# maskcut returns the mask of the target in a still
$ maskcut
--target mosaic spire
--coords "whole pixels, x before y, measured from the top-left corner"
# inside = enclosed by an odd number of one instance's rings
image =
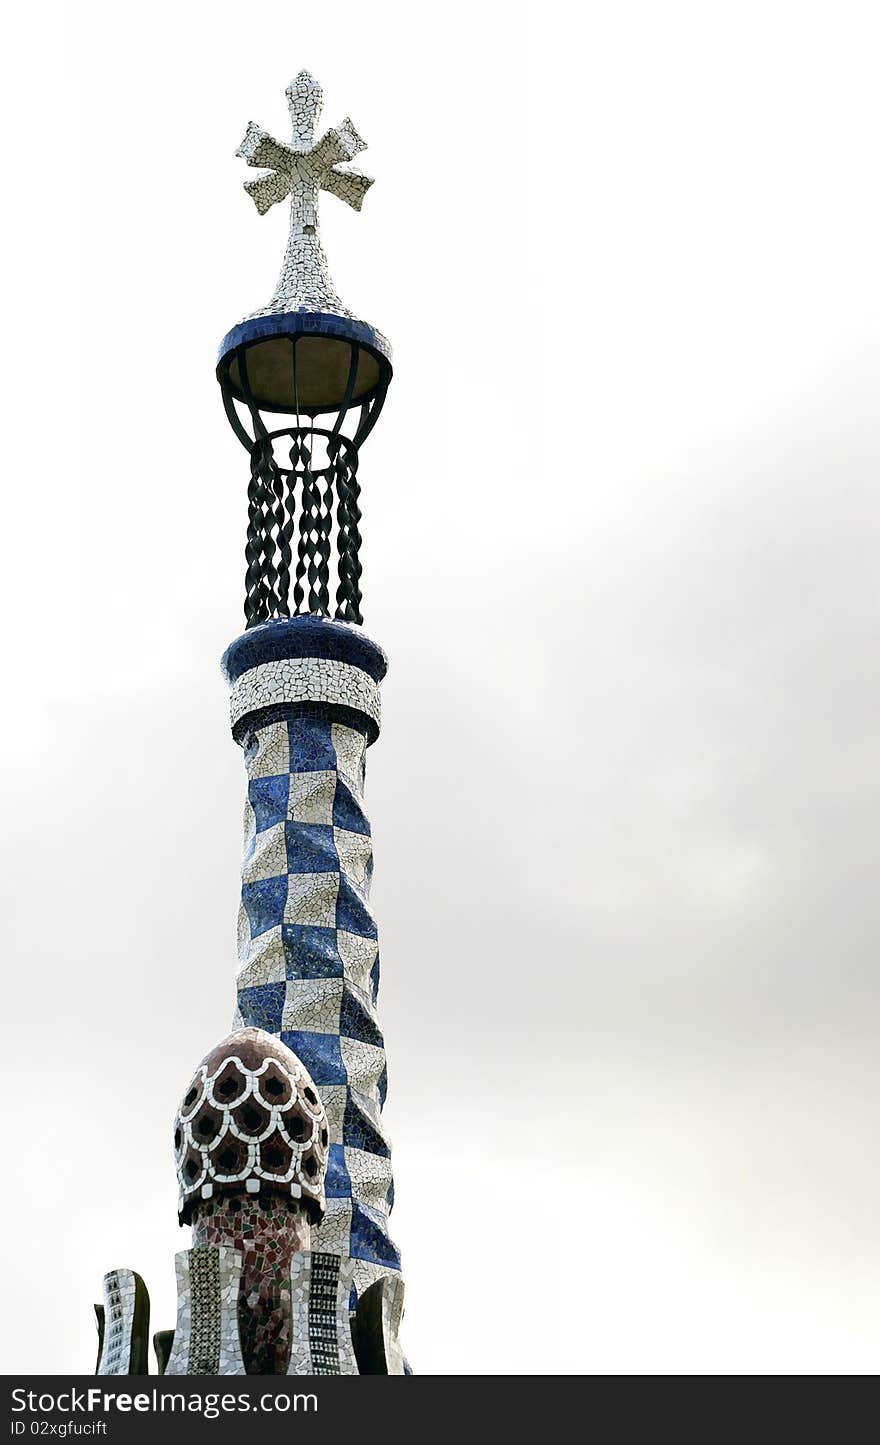
[[[265,173],[244,183],[260,214],[290,197],[290,231],[280,278],[271,301],[236,324],[221,342],[217,370],[227,415],[250,460],[249,511],[246,553],[245,616],[248,627],[276,618],[312,613],[361,623],[359,450],[378,418],[392,374],[390,345],[382,333],[341,302],[331,279],[318,231],[319,191],[327,190],[358,211],[372,180],[346,164],[366,146],[348,118],[314,139],[322,92],[312,76],[303,70],[286,89],[293,133],[290,142],[280,142],[252,121],[236,154]]]
[[[378,1019],[379,961],[378,927],[369,902],[373,865],[371,831],[364,804],[366,749],[379,732],[379,687],[388,665],[382,650],[356,629],[314,616],[254,628],[231,645],[223,662],[230,688],[233,734],[243,747],[248,778],[239,934],[238,1012],[234,1022],[276,1034],[301,1059],[314,1081],[327,1112],[330,1139],[324,1220],[314,1230],[315,1247],[352,1259],[355,1285],[361,1291],[387,1274],[399,1275],[400,1257],[388,1231],[393,1192],[390,1143],[381,1116],[388,1082],[384,1042]]]
[[[292,130],[291,142],[280,142],[252,121],[236,153],[252,167],[268,168],[268,173],[243,183],[261,215],[290,196],[290,228],[286,254],[276,290],[268,306],[252,314],[258,316],[304,309],[353,317],[335,292],[319,237],[318,204],[319,191],[326,190],[358,211],[372,179],[346,164],[367,147],[348,117],[315,140],[314,132],[322,107],[322,90],[315,78],[303,69],[286,90]]]
[[[318,234],[318,195],[326,189],[358,211],[371,180],[347,165],[365,146],[348,118],[315,139],[322,90],[305,70],[287,88],[293,138],[282,143],[251,122],[237,154],[264,173],[244,184],[260,214],[290,198],[290,232],[279,284],[269,304],[234,326],[221,343],[217,372],[228,420],[249,456],[244,633],[230,644],[223,658],[233,738],[243,749],[247,787],[239,923],[237,998],[232,1033],[205,1053],[184,1091],[173,1125],[181,1224],[192,1229],[192,1245],[176,1255],[177,1324],[153,1336],[160,1374],[403,1374],[408,1372],[398,1339],[404,1296],[400,1257],[388,1228],[393,1196],[390,1144],[381,1115],[387,1088],[386,1050],[378,1018],[379,932],[371,907],[372,841],[364,800],[366,751],[380,734],[379,689],[388,664],[383,650],[362,632],[358,452],[379,414],[392,375],[388,341],[338,300]],[[145,1286],[129,1269],[107,1274],[99,1320],[99,1374],[146,1370],[149,1302]]]

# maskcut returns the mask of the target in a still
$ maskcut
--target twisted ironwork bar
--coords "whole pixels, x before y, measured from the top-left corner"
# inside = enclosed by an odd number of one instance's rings
[[[391,368],[382,356],[360,342],[334,336],[333,347],[348,347],[347,378],[342,395],[322,404],[300,405],[297,348],[304,338],[290,335],[290,386],[287,396],[277,393],[268,399],[254,390],[248,372],[247,344],[226,353],[218,371],[226,412],[236,435],[249,452],[248,520],[245,553],[245,619],[248,629],[270,619],[312,613],[362,623],[360,542],[360,492],[357,474],[359,448],[374,425],[383,404]],[[365,394],[355,395],[363,354],[371,356],[378,378]],[[294,416],[296,424],[271,428],[273,420],[286,420],[285,414]],[[336,587],[331,581],[331,564],[336,557]],[[318,426],[318,418],[331,424]]]

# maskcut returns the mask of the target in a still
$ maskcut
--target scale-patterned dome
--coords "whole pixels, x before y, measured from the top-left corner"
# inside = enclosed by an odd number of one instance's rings
[[[301,1203],[313,1222],[319,1223],[325,1211],[324,1183],[328,1153],[328,1128],[324,1108],[312,1079],[296,1055],[275,1037],[257,1028],[246,1028],[229,1035],[208,1054],[196,1070],[176,1114],[174,1138],[177,1170],[180,1189],[179,1216],[181,1223],[187,1223],[196,1204],[219,1193],[277,1191]]]

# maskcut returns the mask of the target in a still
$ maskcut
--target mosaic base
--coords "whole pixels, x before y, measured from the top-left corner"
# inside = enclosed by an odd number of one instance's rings
[[[400,1344],[400,1330],[404,1305],[404,1284],[402,1278],[385,1275],[367,1288],[358,1298],[357,1311],[352,1324],[355,1351],[360,1374],[405,1375],[407,1371]]]
[[[245,1371],[240,1344],[237,1311],[242,1258],[232,1249],[222,1247],[198,1246],[175,1255],[178,1297],[178,1314],[171,1354],[165,1370],[165,1375],[244,1375]]]
[[[291,1348],[291,1260],[294,1254],[310,1250],[310,1225],[304,1214],[280,1197],[266,1199],[245,1195],[220,1197],[199,1206],[192,1223],[193,1246],[211,1245],[226,1246],[236,1251],[242,1258],[238,1305],[239,1336],[247,1374],[286,1374]]]
[[[349,1303],[353,1279],[352,1261],[334,1254],[312,1253],[294,1255],[291,1264],[291,1281],[293,1342],[287,1374],[295,1375],[350,1375],[359,1373],[355,1358],[349,1316]]]
[[[96,1308],[101,1334],[97,1375],[139,1375],[148,1373],[149,1299],[142,1279],[133,1270],[119,1269],[106,1273],[103,1280],[103,1309],[99,1312]]]

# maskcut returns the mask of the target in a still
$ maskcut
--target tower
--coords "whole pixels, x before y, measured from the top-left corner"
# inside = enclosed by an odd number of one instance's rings
[[[303,70],[287,88],[292,138],[282,143],[251,122],[237,154],[264,173],[244,183],[260,214],[290,198],[290,232],[279,282],[269,303],[234,326],[221,343],[216,371],[227,416],[249,459],[244,632],[228,646],[221,665],[229,687],[231,734],[243,753],[247,778],[238,937],[237,1000],[231,1034],[206,1053],[183,1094],[173,1128],[181,1224],[192,1227],[192,1247],[177,1255],[177,1328],[154,1336],[160,1374],[405,1373],[399,1339],[404,1294],[399,1255],[388,1230],[393,1191],[389,1141],[381,1119],[388,1075],[377,1011],[379,976],[378,930],[370,908],[371,834],[364,803],[366,751],[378,736],[385,654],[362,630],[358,454],[381,409],[392,372],[388,341],[341,302],[333,286],[318,231],[318,194],[325,189],[358,210],[372,181],[348,164],[365,147],[349,119],[315,137],[322,96],[315,78]],[[118,1269],[105,1276],[97,1373],[146,1373],[149,1300],[142,1279]]]

